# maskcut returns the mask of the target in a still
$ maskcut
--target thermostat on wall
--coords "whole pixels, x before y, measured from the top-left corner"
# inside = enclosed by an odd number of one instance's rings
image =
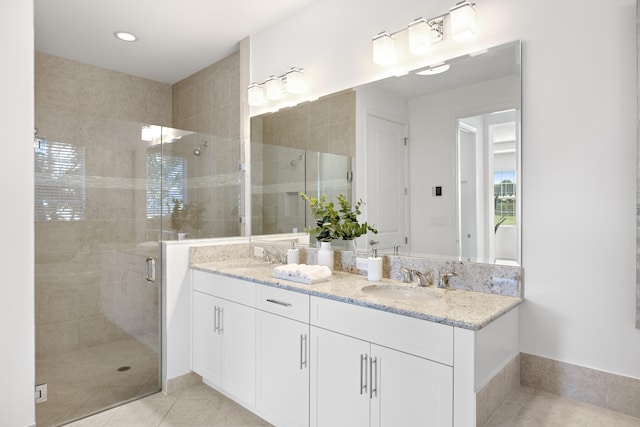
[[[436,186],[432,187],[432,192],[433,196],[442,196],[442,186]]]

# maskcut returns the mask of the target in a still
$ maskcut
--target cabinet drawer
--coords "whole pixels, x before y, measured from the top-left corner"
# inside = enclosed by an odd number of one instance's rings
[[[312,325],[344,334],[451,366],[453,365],[453,327],[378,310],[322,298],[312,296],[310,306],[310,321]]]
[[[259,286],[258,295],[259,295],[257,307],[262,310],[306,323],[309,323],[309,295],[269,286]]]
[[[210,273],[198,270],[192,270],[193,289],[204,293],[235,302],[249,306],[255,307],[256,297],[257,294],[256,290],[257,286],[255,283],[220,275],[214,273]]]

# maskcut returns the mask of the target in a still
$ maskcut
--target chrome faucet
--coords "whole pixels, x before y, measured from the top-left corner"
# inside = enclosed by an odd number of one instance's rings
[[[411,270],[412,275],[413,277],[417,277],[419,282],[419,286],[424,287],[428,286],[432,284],[432,277],[431,273],[424,274],[416,270]]]
[[[443,273],[441,276],[440,281],[438,287],[439,288],[449,289],[449,280],[452,276],[456,276],[458,275],[454,272],[450,272],[452,273]]]
[[[412,270],[409,269],[405,267],[400,267],[399,269],[402,274],[402,282],[405,283],[410,283],[412,280]]]

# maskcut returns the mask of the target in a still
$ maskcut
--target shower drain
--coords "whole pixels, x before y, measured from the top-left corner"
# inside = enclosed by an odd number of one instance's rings
[[[117,368],[117,371],[120,372],[124,372],[129,370],[132,368],[129,366],[124,366]]]

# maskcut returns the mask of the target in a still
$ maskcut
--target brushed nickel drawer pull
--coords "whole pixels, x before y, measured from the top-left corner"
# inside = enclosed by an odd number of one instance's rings
[[[290,303],[280,301],[273,299],[266,299],[267,302],[283,306],[288,307],[292,306],[292,304]]]

